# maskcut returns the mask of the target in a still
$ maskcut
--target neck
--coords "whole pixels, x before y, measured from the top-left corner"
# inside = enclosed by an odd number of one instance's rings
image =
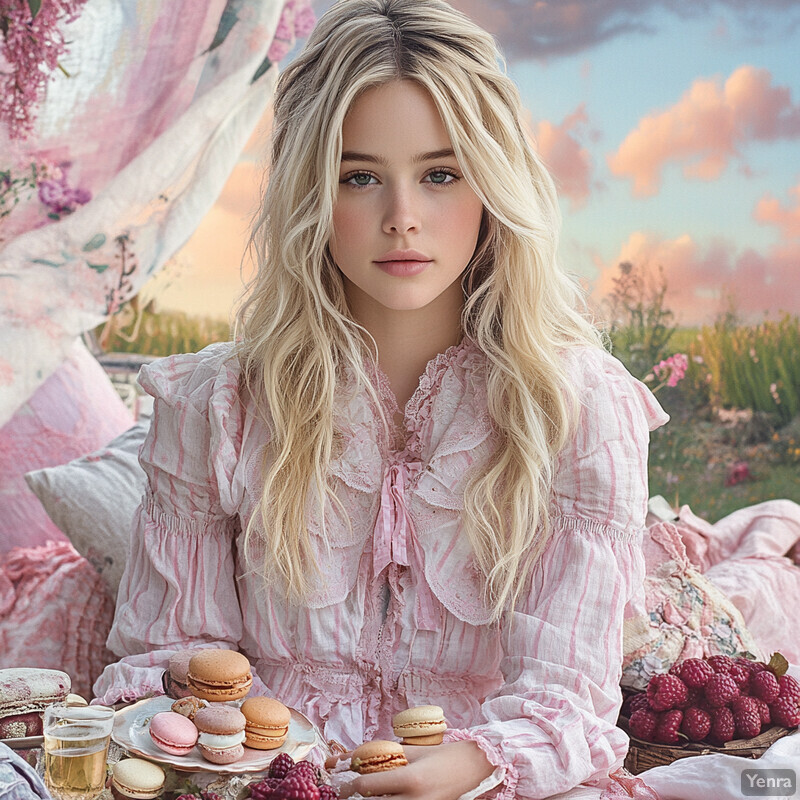
[[[420,377],[429,361],[439,354],[461,341],[463,333],[461,327],[462,293],[458,282],[424,308],[398,311],[370,304],[363,307],[351,302],[351,311],[356,319],[373,337],[377,346],[379,365],[388,378],[401,410],[416,389]]]

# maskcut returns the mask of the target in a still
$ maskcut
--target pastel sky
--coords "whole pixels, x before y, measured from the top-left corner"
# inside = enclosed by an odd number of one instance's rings
[[[627,260],[664,269],[668,284],[667,300],[683,325],[711,321],[732,300],[743,317],[752,320],[786,311],[800,314],[800,0],[499,0],[455,0],[454,4],[497,36],[509,73],[519,86],[530,131],[560,190],[564,220],[560,257],[565,267],[587,281],[596,299],[608,292],[619,261]],[[241,286],[239,269],[249,218],[257,198],[261,157],[268,130],[268,114],[214,208],[177,259],[178,267],[160,305],[226,317]],[[320,13],[332,3],[320,0],[314,7]]]

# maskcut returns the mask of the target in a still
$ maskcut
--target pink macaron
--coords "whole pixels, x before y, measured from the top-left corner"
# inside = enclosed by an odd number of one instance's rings
[[[169,754],[179,756],[188,754],[198,741],[198,729],[191,720],[180,714],[171,711],[159,712],[151,719],[149,729],[151,738],[160,749]]]

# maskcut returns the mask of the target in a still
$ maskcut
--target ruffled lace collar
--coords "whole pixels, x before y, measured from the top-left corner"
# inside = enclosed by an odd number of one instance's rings
[[[379,365],[374,365],[370,374],[374,381],[386,417],[393,427],[392,435],[402,434],[405,441],[405,448],[397,451],[392,445],[387,448],[398,457],[413,457],[419,459],[422,454],[422,441],[426,423],[430,420],[433,404],[442,386],[444,377],[453,366],[469,369],[470,361],[482,352],[471,337],[464,336],[459,343],[438,354],[428,362],[420,378],[416,389],[406,404],[403,413],[405,431],[397,431],[394,423],[395,415],[400,413],[399,405],[388,378]]]

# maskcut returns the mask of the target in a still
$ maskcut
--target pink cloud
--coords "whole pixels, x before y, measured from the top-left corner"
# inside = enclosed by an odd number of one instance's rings
[[[741,157],[741,146],[750,141],[800,137],[800,105],[793,105],[790,88],[771,85],[772,76],[768,70],[745,65],[735,70],[723,84],[717,79],[698,79],[675,105],[668,109],[643,118],[636,129],[629,133],[616,152],[608,157],[609,168],[615,176],[632,179],[634,195],[651,196],[659,191],[663,169],[670,163],[682,164],[684,176],[691,179],[710,180],[718,178],[726,168],[731,158]]]
[[[784,239],[800,239],[800,182],[795,186],[789,189],[789,194],[794,197],[794,207],[783,207],[779,200],[768,194],[764,195],[757,204],[753,214],[755,219],[764,224],[774,225],[779,228]]]
[[[534,136],[536,148],[555,179],[560,193],[570,199],[573,209],[582,206],[586,201],[590,193],[591,159],[589,153],[579,142],[574,134],[584,129],[589,120],[582,103],[575,111],[569,114],[558,126],[546,120],[538,122]]]
[[[744,319],[754,320],[762,318],[765,312],[775,313],[785,311],[800,314],[800,287],[797,280],[797,265],[800,260],[800,243],[786,243],[773,247],[765,254],[750,249],[737,253],[731,243],[720,241],[704,247],[687,234],[671,240],[662,239],[642,231],[633,233],[621,247],[618,255],[610,264],[595,258],[598,274],[593,286],[593,297],[598,301],[610,294],[619,262],[626,261],[644,265],[654,270],[662,266],[667,283],[666,305],[675,311],[680,324],[709,323],[726,308],[726,297],[732,297],[737,309]]]

